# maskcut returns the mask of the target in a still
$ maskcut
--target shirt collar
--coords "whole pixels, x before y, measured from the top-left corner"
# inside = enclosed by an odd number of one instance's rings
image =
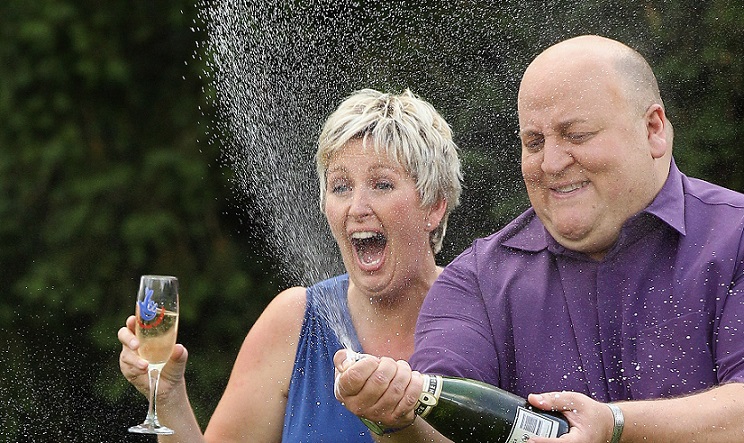
[[[650,205],[640,212],[652,215],[659,219],[682,235],[686,233],[685,229],[683,176],[672,158],[669,174],[665,183]],[[512,236],[503,241],[504,246],[527,251],[535,252],[545,249],[550,245],[550,249],[555,252],[564,253],[565,249],[550,236],[542,223],[536,215],[532,207],[522,217],[524,226]],[[623,229],[630,223],[641,214],[629,218]]]
[[[684,198],[683,175],[672,158],[669,175],[664,185],[652,202],[644,211],[641,211],[655,216],[684,236],[686,233],[684,211]]]

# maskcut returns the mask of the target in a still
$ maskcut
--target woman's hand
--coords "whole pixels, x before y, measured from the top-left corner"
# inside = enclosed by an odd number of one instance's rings
[[[336,371],[335,396],[344,406],[356,415],[369,420],[387,429],[396,429],[405,427],[413,423],[415,416],[413,411],[423,385],[423,380],[419,373],[411,370],[407,362],[384,357],[367,356],[355,362],[347,360],[345,349],[336,353],[334,360]]]
[[[127,317],[126,326],[119,329],[117,336],[122,345],[119,362],[121,371],[125,378],[143,395],[148,396],[149,391],[148,362],[140,357],[137,351],[141,345],[135,335],[135,315]],[[158,399],[160,404],[166,403],[168,395],[176,385],[184,382],[184,373],[188,354],[184,346],[176,344],[169,360],[162,370],[159,384]]]

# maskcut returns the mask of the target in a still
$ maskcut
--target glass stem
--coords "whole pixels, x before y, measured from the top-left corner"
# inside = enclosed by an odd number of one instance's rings
[[[159,383],[161,365],[148,365],[149,385],[149,403],[147,416],[147,420],[153,427],[161,427],[157,416],[157,407],[156,403],[157,395],[157,391]]]

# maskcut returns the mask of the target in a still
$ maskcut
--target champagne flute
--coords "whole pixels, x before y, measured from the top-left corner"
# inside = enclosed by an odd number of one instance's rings
[[[129,428],[129,432],[147,434],[156,434],[167,435],[174,434],[173,430],[160,424],[157,416],[156,399],[161,370],[171,356],[176,340],[178,324],[179,301],[177,277],[169,276],[145,275],[141,277],[135,310],[135,333],[140,345],[138,352],[140,357],[148,361],[149,391],[149,404],[147,416],[143,423]]]

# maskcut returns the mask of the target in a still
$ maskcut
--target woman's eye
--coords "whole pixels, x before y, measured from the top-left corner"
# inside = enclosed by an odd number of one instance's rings
[[[331,186],[331,192],[335,194],[340,194],[346,192],[350,189],[350,185],[343,183],[336,183]]]
[[[391,182],[387,181],[377,181],[375,184],[375,188],[381,190],[388,190],[393,188],[393,184]]]

